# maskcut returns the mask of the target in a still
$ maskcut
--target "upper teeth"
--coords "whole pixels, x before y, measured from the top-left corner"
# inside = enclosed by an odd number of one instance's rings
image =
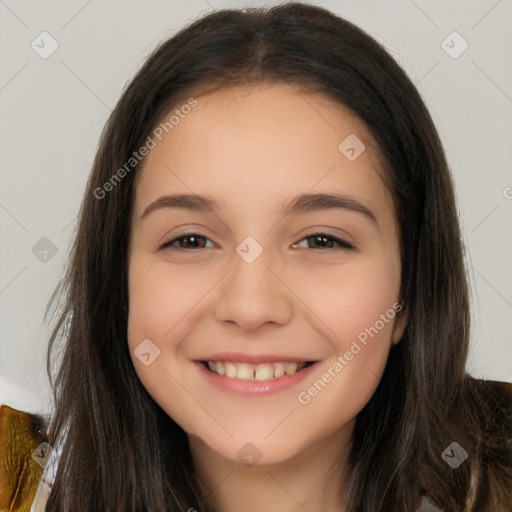
[[[284,362],[252,365],[254,364],[231,362],[222,362],[208,361],[208,366],[211,371],[220,375],[224,375],[230,378],[236,378],[244,380],[254,380],[263,381],[281,377],[285,375],[293,375],[305,367],[306,362]]]

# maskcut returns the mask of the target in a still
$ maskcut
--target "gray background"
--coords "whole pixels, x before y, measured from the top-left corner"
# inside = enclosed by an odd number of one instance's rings
[[[2,236],[0,255],[0,401],[29,411],[46,411],[48,391],[45,360],[49,330],[43,319],[46,304],[62,273],[79,208],[101,130],[124,87],[154,47],[185,24],[210,10],[231,7],[275,5],[279,2],[205,0],[187,1],[65,1],[28,2],[0,0],[1,65],[0,70],[0,126],[1,154],[0,225]],[[472,301],[472,344],[468,370],[476,377],[512,381],[510,333],[512,329],[512,271],[509,259],[512,253],[512,157],[512,0],[472,1],[329,1],[308,2],[329,8],[363,28],[384,45],[413,79],[430,109],[445,147],[454,177],[469,272]],[[31,47],[33,41],[47,50],[51,41],[40,33],[47,32],[58,42],[58,49],[45,60]],[[470,46],[456,59],[445,51],[460,52],[463,42],[448,36],[456,30]]]

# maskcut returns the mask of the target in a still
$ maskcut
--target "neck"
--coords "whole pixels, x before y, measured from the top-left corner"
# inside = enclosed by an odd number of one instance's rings
[[[346,512],[344,487],[351,435],[353,427],[353,423],[329,438],[322,439],[291,458],[275,464],[247,466],[223,457],[213,450],[196,436],[189,436],[189,442],[198,478],[205,490],[208,500],[213,500],[216,505],[216,510],[224,512],[258,512],[262,510],[272,512]]]

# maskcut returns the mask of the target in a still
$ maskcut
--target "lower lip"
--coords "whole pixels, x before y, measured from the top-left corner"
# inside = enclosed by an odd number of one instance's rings
[[[251,396],[266,396],[278,393],[289,389],[297,385],[304,380],[315,371],[318,362],[314,363],[291,376],[287,375],[277,378],[263,381],[251,380],[245,380],[223,376],[210,371],[202,362],[194,361],[201,375],[213,386],[220,390],[240,395]]]

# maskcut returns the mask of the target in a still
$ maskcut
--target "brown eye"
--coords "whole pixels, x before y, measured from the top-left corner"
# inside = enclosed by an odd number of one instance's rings
[[[209,240],[208,238],[198,234],[194,233],[189,233],[191,234],[182,235],[162,244],[161,249],[165,249],[174,246],[179,249],[200,249],[204,248],[204,242]],[[175,246],[176,242],[178,243],[178,246]]]
[[[345,240],[322,233],[314,233],[302,239],[302,240],[306,240],[313,246],[306,248],[321,249],[334,249],[338,248],[352,250],[356,248],[351,244]],[[295,244],[294,247],[298,247],[298,244]]]

